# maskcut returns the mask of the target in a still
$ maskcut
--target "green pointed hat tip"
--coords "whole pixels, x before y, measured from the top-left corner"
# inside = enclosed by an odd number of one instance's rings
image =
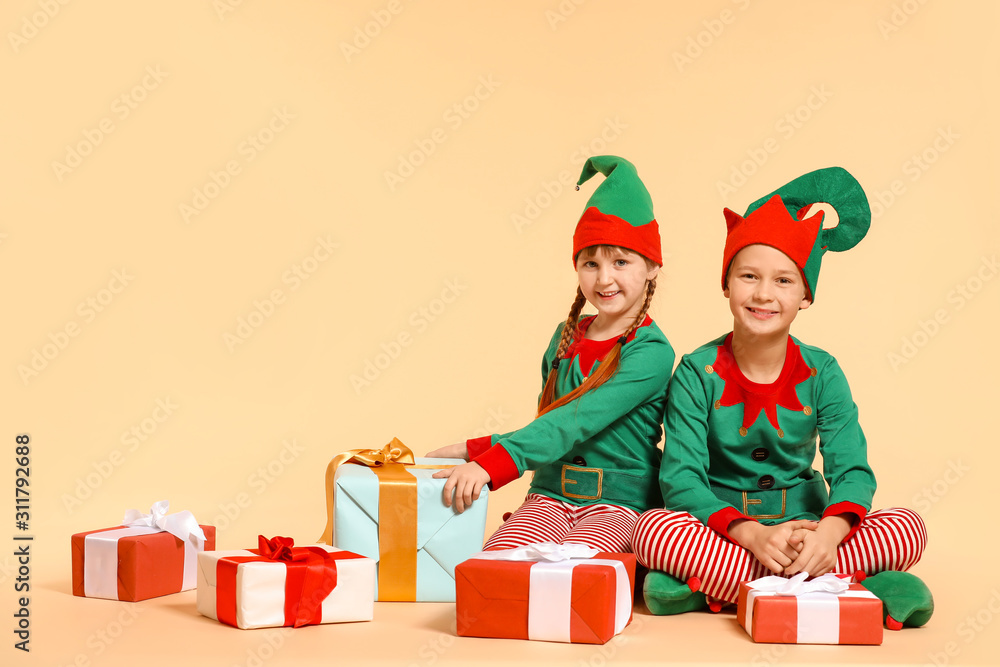
[[[791,216],[796,219],[799,211],[817,203],[826,203],[832,206],[838,217],[838,226],[822,230],[820,246],[825,250],[840,252],[851,249],[866,236],[871,224],[871,212],[867,197],[861,185],[847,170],[840,167],[827,167],[810,172],[795,179],[751,204],[744,217],[760,207],[777,193]]]

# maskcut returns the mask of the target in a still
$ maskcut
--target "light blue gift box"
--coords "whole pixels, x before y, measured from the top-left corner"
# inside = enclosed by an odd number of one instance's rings
[[[432,479],[435,469],[416,469],[407,467],[407,472],[417,478],[417,566],[416,601],[455,602],[455,566],[482,550],[487,512],[488,489],[484,487],[480,497],[460,515],[444,504],[442,494],[446,479]],[[344,464],[337,469],[334,486],[334,546],[379,561],[379,489],[378,478],[373,470],[364,465]],[[416,458],[415,463],[421,465],[459,465],[466,462],[460,459]],[[375,600],[379,596],[376,583]]]

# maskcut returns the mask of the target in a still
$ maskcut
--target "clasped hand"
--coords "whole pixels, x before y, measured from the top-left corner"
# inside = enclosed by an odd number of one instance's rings
[[[755,556],[760,563],[774,573],[790,576],[803,571],[814,577],[833,571],[837,561],[837,548],[850,529],[850,521],[841,515],[824,517],[821,521],[795,520],[771,526],[766,526],[755,521],[741,520],[734,522],[729,529],[730,536]]]

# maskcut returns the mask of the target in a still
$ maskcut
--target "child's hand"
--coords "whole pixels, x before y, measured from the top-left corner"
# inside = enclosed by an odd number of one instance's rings
[[[462,442],[451,445],[445,446],[427,453],[425,457],[434,458],[458,458],[468,460],[467,442]]]
[[[436,478],[448,478],[443,490],[443,499],[446,506],[452,506],[452,494],[454,490],[454,510],[460,514],[470,507],[473,501],[479,498],[483,486],[490,482],[490,475],[477,463],[471,462],[436,472],[431,477]]]
[[[790,543],[793,534],[800,530],[812,531],[817,528],[817,522],[806,520],[795,520],[771,526],[766,526],[755,521],[741,520],[733,522],[729,529],[729,533],[739,544],[753,553],[759,562],[775,574],[780,574],[797,560],[800,554],[794,545]]]
[[[793,535],[790,541],[797,542],[799,554],[792,564],[784,569],[784,574],[790,576],[800,572],[807,572],[810,576],[815,577],[831,572],[836,565],[838,546],[851,529],[851,521],[840,514],[822,519],[815,530],[802,535]]]

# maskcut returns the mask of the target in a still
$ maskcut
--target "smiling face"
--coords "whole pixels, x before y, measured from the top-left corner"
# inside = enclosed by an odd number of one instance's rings
[[[583,249],[577,257],[576,266],[580,288],[586,298],[598,311],[598,321],[602,329],[607,327],[618,328],[630,326],[641,309],[646,291],[646,282],[657,275],[659,266],[649,262],[641,255],[622,248],[611,246],[597,246]]]
[[[770,246],[756,244],[745,247],[736,254],[729,269],[727,286],[723,293],[729,301],[734,318],[734,329],[752,336],[774,336],[787,337],[792,322],[800,309],[807,308],[812,302],[807,298],[805,283],[801,273],[793,261],[782,252]]]

